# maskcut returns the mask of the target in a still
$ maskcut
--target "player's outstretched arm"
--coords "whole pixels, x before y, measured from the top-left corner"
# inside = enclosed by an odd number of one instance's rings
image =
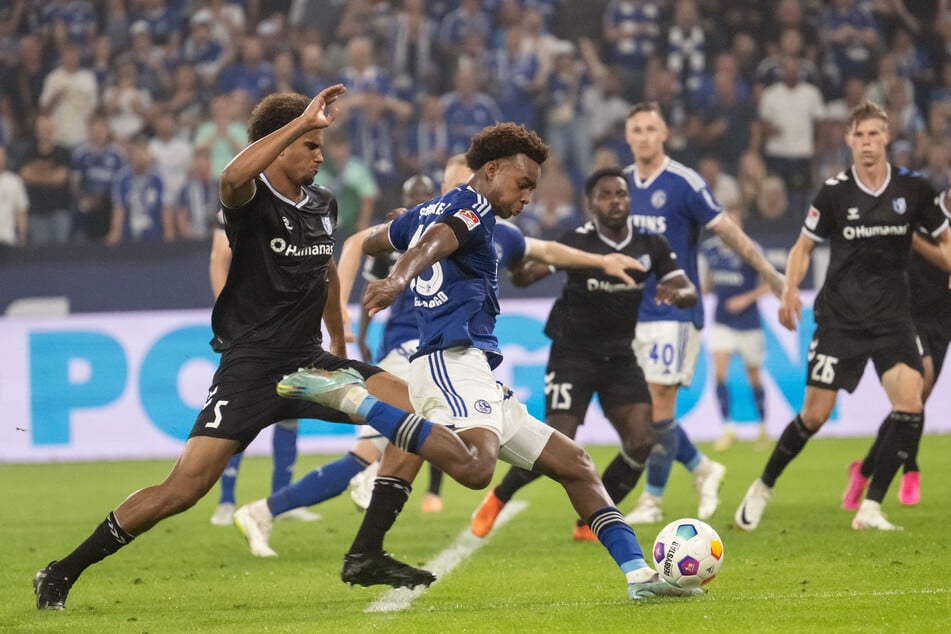
[[[427,268],[456,251],[459,247],[459,242],[453,229],[445,222],[436,222],[425,231],[417,243],[406,251],[397,261],[386,278],[373,282],[368,285],[364,295],[364,305],[371,317],[391,304],[400,293],[405,289],[409,282]],[[364,243],[364,252],[368,254],[382,253],[392,249],[387,235],[380,236],[378,232],[371,235]],[[384,239],[388,246],[387,250],[375,250],[382,247]]]
[[[696,287],[685,274],[673,275],[662,281],[657,285],[656,294],[656,302],[659,304],[671,304],[681,308],[688,308],[695,305],[698,300],[698,295]]]
[[[785,283],[780,297],[781,303],[779,311],[779,319],[781,324],[789,330],[795,330],[797,324],[801,319],[801,309],[802,305],[799,290],[799,286],[809,267],[811,253],[816,243],[806,235],[801,233],[797,241],[790,250],[787,261]]]
[[[230,161],[222,172],[219,183],[220,196],[222,203],[231,208],[239,207],[249,201],[255,194],[254,178],[268,167],[278,155],[299,137],[309,131],[328,127],[336,117],[337,108],[327,108],[337,101],[347,90],[341,83],[322,90],[310,103],[302,114],[283,127],[249,145]]]
[[[606,273],[620,279],[627,284],[634,285],[634,281],[624,270],[632,270],[645,271],[643,265],[633,258],[619,253],[614,253],[603,255],[590,253],[553,241],[525,238],[528,246],[526,259],[562,268],[600,268]]]
[[[753,267],[760,275],[763,280],[770,288],[774,295],[781,298],[784,287],[784,276],[777,271],[742,229],[725,214],[720,214],[719,219],[710,228],[719,236],[723,243]]]
[[[352,290],[360,265],[363,254],[362,249],[363,241],[377,228],[374,226],[355,233],[345,240],[337,264],[337,271],[340,284],[340,304],[346,342],[354,342],[354,336],[350,328],[351,318],[347,307]]]

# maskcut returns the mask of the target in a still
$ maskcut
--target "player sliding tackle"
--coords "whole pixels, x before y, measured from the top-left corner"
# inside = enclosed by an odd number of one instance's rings
[[[626,576],[631,599],[664,595],[680,596],[703,593],[701,589],[685,590],[664,582],[646,563],[634,533],[610,499],[587,453],[574,441],[530,416],[509,389],[497,383],[491,371],[503,358],[493,331],[499,308],[497,293],[497,258],[491,234],[498,218],[509,218],[521,212],[538,182],[541,164],[548,158],[548,148],[533,132],[507,122],[488,127],[475,137],[465,158],[475,174],[468,184],[402,215],[366,239],[363,252],[374,256],[394,249],[404,252],[386,279],[369,284],[363,302],[371,315],[390,305],[412,280],[420,327],[420,346],[411,360],[409,378],[410,398],[418,416],[403,414],[369,396],[359,375],[347,370],[328,372],[303,370],[284,379],[277,388],[282,395],[313,400],[369,422],[401,449],[429,459],[457,481],[473,489],[487,487],[499,458],[515,466],[535,470],[561,483],[578,514],[586,521]],[[616,253],[605,255],[566,251],[562,245],[554,244],[528,257],[548,265],[597,267],[627,284],[635,283],[623,269],[644,271],[635,259]],[[390,451],[384,457],[379,479],[405,494],[419,466],[419,458]],[[385,533],[396,518],[393,512],[385,522],[360,529]],[[399,577],[381,574],[379,584],[410,585]],[[419,570],[418,583],[432,582],[430,574]],[[390,495],[395,512],[401,507],[399,494]],[[464,453],[449,441],[450,437],[464,443]],[[388,558],[378,565],[393,567],[395,560]],[[370,576],[376,563],[366,565],[363,570]]]

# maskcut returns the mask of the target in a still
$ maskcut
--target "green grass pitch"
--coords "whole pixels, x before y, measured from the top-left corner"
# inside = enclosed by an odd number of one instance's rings
[[[926,435],[921,453],[923,502],[916,508],[902,508],[895,499],[896,480],[884,505],[890,519],[906,529],[901,533],[856,532],[849,529],[851,514],[838,508],[848,462],[864,453],[868,439],[814,439],[782,477],[758,532],[745,534],[732,527],[732,515],[748,484],[759,474],[768,455],[743,442],[715,457],[728,465],[721,506],[711,522],[726,546],[723,567],[704,597],[630,602],[622,575],[600,544],[571,542],[573,513],[561,489],[547,480],[534,483],[517,497],[530,505],[488,537],[488,542],[401,612],[367,613],[366,608],[384,593],[384,588],[350,588],[339,580],[340,563],[361,519],[346,495],[314,508],[324,519],[312,524],[277,522],[271,540],[279,559],[253,559],[237,529],[208,524],[217,491],[186,513],[166,521],[112,557],[88,570],[73,589],[64,612],[36,612],[30,578],[47,561],[67,554],[130,490],[161,480],[172,461],[0,466],[0,632],[19,632],[463,632],[943,632],[951,615],[951,440],[951,435]],[[419,509],[427,477],[425,471],[387,543],[388,551],[407,561],[421,565],[452,543],[466,528],[470,514],[483,495],[447,481],[444,487],[445,511],[424,515]],[[696,496],[686,472],[676,464],[665,502],[666,520],[696,515]],[[247,502],[268,492],[271,459],[245,459],[238,485],[239,502]],[[641,546],[648,552],[660,525],[639,528]],[[296,474],[332,459],[328,456],[302,456]],[[612,447],[589,448],[601,468],[614,456]],[[627,513],[642,487],[620,506]]]

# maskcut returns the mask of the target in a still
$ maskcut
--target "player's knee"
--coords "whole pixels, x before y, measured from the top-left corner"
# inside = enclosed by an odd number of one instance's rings
[[[452,476],[454,480],[466,487],[475,490],[481,490],[486,488],[490,485],[495,469],[494,461],[491,465],[487,461],[473,460],[460,469],[448,470],[444,470]]]

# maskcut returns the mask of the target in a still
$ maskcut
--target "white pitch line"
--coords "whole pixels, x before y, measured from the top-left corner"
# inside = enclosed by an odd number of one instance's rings
[[[437,576],[436,583],[477,550],[490,541],[490,536],[483,538],[474,537],[468,527],[459,534],[455,541],[423,566]],[[364,612],[391,612],[404,610],[410,606],[414,600],[425,592],[426,586],[418,586],[414,589],[404,588],[397,588],[389,590],[367,608]],[[497,530],[529,505],[524,501],[509,501],[501,511],[492,530]]]

